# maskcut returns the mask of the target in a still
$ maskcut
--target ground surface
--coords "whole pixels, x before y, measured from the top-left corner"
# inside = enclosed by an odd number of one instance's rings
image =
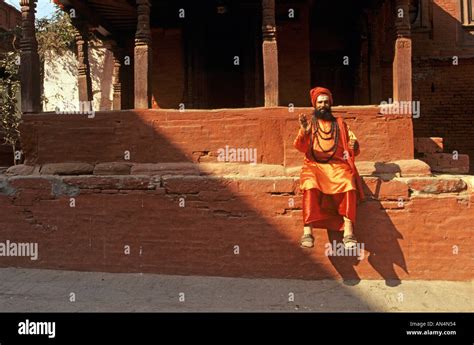
[[[315,281],[272,279],[254,279],[184,276],[170,276],[151,274],[125,274],[28,269],[2,268],[0,272],[0,312],[58,312],[63,311],[100,312],[113,311],[111,312],[209,311],[356,311],[474,311],[472,296],[474,291],[472,282],[436,281],[419,280],[401,281],[366,280],[346,282],[330,280]]]

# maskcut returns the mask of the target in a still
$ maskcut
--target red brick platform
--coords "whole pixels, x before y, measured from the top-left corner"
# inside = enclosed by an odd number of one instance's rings
[[[245,277],[318,279],[421,279],[472,280],[470,241],[474,219],[472,209],[473,177],[468,175],[447,175],[433,176],[427,163],[413,159],[413,143],[410,117],[379,115],[374,106],[335,109],[348,123],[360,139],[362,152],[357,165],[364,181],[368,201],[359,205],[355,230],[360,242],[364,244],[364,258],[325,255],[325,244],[341,240],[340,234],[316,228],[316,248],[300,249],[299,240],[302,233],[301,195],[298,189],[299,166],[303,157],[291,145],[298,129],[296,118],[301,108],[290,114],[286,108],[227,110],[207,111],[159,111],[99,113],[91,120],[82,115],[26,115],[22,130],[23,144],[27,164],[10,168],[0,179],[0,241],[38,242],[40,259],[34,261],[24,257],[0,257],[0,267],[8,266],[116,272],[150,272],[167,274]],[[225,146],[258,148],[258,164],[216,162],[216,150]],[[123,160],[124,151],[130,151],[131,160]]]
[[[365,247],[365,257],[360,261],[352,257],[327,257],[324,244],[340,239],[336,233],[329,239],[325,230],[315,229],[317,246],[311,250],[298,247],[302,229],[301,196],[298,191],[298,169],[262,165],[169,163],[146,166],[150,175],[87,175],[73,176],[51,175],[3,176],[0,180],[1,230],[2,238],[15,242],[39,242],[39,259],[2,257],[0,263],[4,267],[11,266],[118,272],[150,272],[167,274],[318,279],[328,278],[363,279],[423,279],[472,280],[470,251],[469,247],[474,219],[470,198],[473,193],[471,176],[426,177],[400,170],[394,174],[401,175],[386,182],[377,176],[364,176],[368,200],[359,206],[356,233]],[[389,169],[400,164],[385,164],[384,177]],[[362,173],[369,164],[360,164]],[[131,254],[125,254],[127,245]],[[76,207],[70,207],[73,199]]]
[[[24,116],[21,128],[23,150],[26,159],[25,163],[30,165],[61,162],[82,162],[91,163],[123,161],[125,151],[130,152],[130,161],[140,163],[175,162],[217,162],[216,151],[226,146],[242,148],[257,148],[258,158],[257,163],[297,166],[302,164],[302,155],[292,145],[298,131],[298,114],[302,113],[311,114],[311,108],[278,108],[258,108],[178,111],[174,110],[144,110],[97,112],[92,119],[86,115],[61,115],[50,113]],[[334,115],[343,117],[360,140],[361,154],[357,158],[361,161],[389,161],[414,158],[414,149],[412,119],[406,115],[381,115],[377,106],[357,106],[353,107],[333,107]]]

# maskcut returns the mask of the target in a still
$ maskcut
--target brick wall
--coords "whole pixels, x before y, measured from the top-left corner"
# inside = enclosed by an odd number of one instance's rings
[[[310,250],[298,247],[302,232],[301,195],[297,190],[297,178],[278,173],[262,176],[242,174],[224,177],[214,172],[211,176],[200,168],[192,172],[154,171],[153,176],[136,175],[120,176],[0,176],[0,242],[38,242],[38,260],[22,257],[0,257],[0,267],[22,267],[115,272],[142,272],[181,275],[205,275],[239,277],[320,279],[413,279],[472,280],[470,252],[466,247],[471,234],[465,230],[474,220],[470,207],[471,188],[462,179],[416,178],[398,178],[385,182],[374,176],[364,178],[367,201],[358,206],[355,232],[363,246],[361,261],[354,256],[326,256],[327,244],[341,243],[341,233],[315,229],[316,247]],[[126,245],[131,249],[128,255],[125,251]],[[75,203],[71,208],[71,197]]]
[[[461,27],[460,2],[456,0],[439,0],[433,2],[432,13],[432,31],[414,31],[413,38],[413,98],[421,102],[421,117],[413,120],[414,132],[415,137],[444,137],[445,152],[457,151],[461,154],[467,154],[471,157],[470,162],[470,174],[474,173],[474,145],[472,141],[474,134],[474,93],[472,92],[474,85],[474,32]],[[458,65],[453,65],[453,56],[458,56]]]
[[[15,26],[20,24],[21,22],[21,13],[13,6],[7,3],[2,1],[1,3],[0,1],[0,29],[7,30],[14,28]]]
[[[20,130],[26,165],[59,162],[109,162],[123,160],[125,150],[130,152],[130,161],[143,163],[197,161],[216,161],[217,150],[227,146],[241,148],[256,148],[258,153],[258,163],[275,164],[293,166],[301,164],[301,155],[292,145],[298,131],[298,114],[302,113],[311,114],[312,108],[295,108],[292,114],[286,106],[277,108],[221,109],[212,111],[200,110],[191,110],[183,112],[175,110],[151,110],[108,112],[96,112],[94,118],[87,119],[87,115],[59,115],[53,114],[25,115]],[[333,107],[334,115],[344,117],[360,141],[361,153],[357,159],[369,161],[389,161],[413,158],[414,152],[412,133],[412,120],[407,116],[381,115],[378,107]]]
[[[461,59],[458,66],[453,66],[450,60],[419,60],[414,62],[414,90],[413,95],[415,100],[419,100],[421,105],[421,113],[419,118],[413,119],[415,137],[444,137],[444,152],[451,152],[455,150],[460,154],[467,154],[471,157],[470,162],[470,174],[474,173],[474,145],[472,139],[474,135],[474,95],[473,91],[474,59]]]

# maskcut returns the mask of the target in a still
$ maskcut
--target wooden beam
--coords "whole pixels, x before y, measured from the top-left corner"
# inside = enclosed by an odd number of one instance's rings
[[[121,35],[117,34],[115,27],[110,23],[103,17],[99,16],[96,12],[92,11],[89,6],[85,5],[84,2],[76,0],[68,0],[63,2],[65,5],[65,11],[71,14],[71,8],[75,11],[76,18],[71,17],[72,21],[74,19],[80,20],[82,19],[88,23],[90,27],[96,27],[101,26],[105,29],[111,34],[108,38],[116,41],[120,39]]]

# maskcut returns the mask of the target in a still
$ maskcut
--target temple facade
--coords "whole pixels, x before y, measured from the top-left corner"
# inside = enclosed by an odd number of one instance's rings
[[[0,0],[0,32],[5,32],[10,30],[21,23],[21,14],[16,8],[2,0]],[[11,42],[12,41],[2,40],[0,42],[0,53],[3,53],[12,49]]]
[[[5,32],[12,29],[21,23],[21,14],[16,8],[9,4],[4,1],[6,0],[0,0],[0,32]],[[2,40],[0,43],[0,53],[6,52],[12,49],[11,42],[6,42]]]
[[[379,105],[383,102],[405,101],[418,103],[405,109],[406,113],[416,112],[413,116],[413,137],[442,137],[446,151],[469,155],[474,154],[474,149],[468,138],[472,135],[473,82],[470,76],[474,75],[474,18],[472,0],[374,0],[333,2],[312,0],[247,0],[243,1],[221,0],[196,1],[136,0],[54,0],[62,9],[68,12],[76,29],[79,101],[85,102],[93,100],[88,44],[91,31],[113,52],[113,68],[111,110],[142,109],[203,109],[310,106],[308,90],[315,85],[330,87],[335,97],[335,105],[350,106]],[[24,113],[41,113],[39,78],[34,30],[35,0],[22,0],[23,24],[22,61],[27,61],[23,69],[22,108]]]
[[[41,252],[38,262],[11,257],[1,261],[0,266],[191,275],[301,279],[472,280],[470,251],[464,249],[473,221],[474,180],[466,171],[472,149],[473,6],[472,1],[448,0],[246,1],[55,0],[71,17],[76,28],[79,101],[90,102],[96,90],[92,89],[89,41],[92,31],[114,53],[111,110],[63,114],[41,111],[37,45],[34,28],[35,0],[21,0],[23,33],[21,42],[22,96],[23,121],[20,128],[24,163],[10,167],[0,178],[0,204],[7,210],[0,219],[0,235],[15,242],[38,242]],[[356,163],[367,199],[358,206],[355,232],[368,254],[358,263],[325,255],[322,244],[335,241],[331,231],[318,233],[319,250],[304,252],[298,247],[303,228],[299,180],[303,155],[292,146],[299,129],[298,114],[312,114],[308,92],[313,85],[332,88],[336,105],[332,109],[335,116],[344,119],[358,138],[361,151]],[[246,157],[219,159],[222,151],[252,152],[252,159]],[[388,114],[380,106],[397,101],[411,102],[399,113],[390,105]],[[125,245],[131,248],[131,256],[124,253]]]
[[[309,106],[308,91],[311,85],[323,85],[333,90],[337,105],[358,105],[377,104],[390,98],[411,100],[412,73],[411,69],[412,51],[410,23],[417,19],[420,10],[410,5],[410,1],[346,1],[342,7],[336,2],[307,0],[281,1],[254,0],[238,1],[100,1],[56,0],[63,10],[68,12],[77,31],[79,95],[80,101],[92,100],[89,62],[87,56],[89,33],[93,32],[107,43],[114,54],[114,110],[157,108],[176,109],[182,107],[195,109],[238,108],[266,106]],[[22,1],[25,21],[31,21],[34,15],[34,1]],[[24,110],[37,110],[38,105],[30,104]]]

